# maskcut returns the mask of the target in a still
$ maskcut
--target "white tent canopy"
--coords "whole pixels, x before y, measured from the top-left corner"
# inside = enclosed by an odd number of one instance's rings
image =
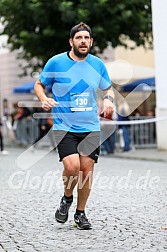
[[[111,80],[113,82],[116,84],[121,85],[127,84],[127,83],[132,81],[133,80],[142,79],[151,77],[155,76],[155,72],[154,68],[150,67],[143,66],[137,65],[133,65],[123,60],[115,60],[117,61],[110,62],[106,62],[105,65],[106,67]]]

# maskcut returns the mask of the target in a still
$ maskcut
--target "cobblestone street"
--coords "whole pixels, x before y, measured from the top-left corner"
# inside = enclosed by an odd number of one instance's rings
[[[78,230],[73,225],[73,216],[76,205],[76,190],[74,194],[74,202],[71,208],[68,222],[64,224],[58,224],[54,218],[54,213],[59,204],[63,192],[61,178],[62,164],[58,162],[58,155],[53,151],[37,162],[30,167],[26,167],[23,159],[23,166],[18,166],[16,161],[19,156],[24,150],[20,148],[10,148],[10,156],[0,156],[0,252],[14,252],[18,251],[27,252],[41,252],[92,251],[131,252],[159,252],[167,251],[167,231],[161,227],[167,226],[167,163],[159,161],[149,161],[130,159],[123,159],[116,157],[100,157],[99,162],[95,167],[94,180],[93,188],[91,193],[86,211],[87,215],[93,226],[93,230]],[[28,159],[40,156],[43,150],[29,153]]]

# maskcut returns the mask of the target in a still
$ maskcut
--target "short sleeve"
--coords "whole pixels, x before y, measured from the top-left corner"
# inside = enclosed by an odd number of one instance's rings
[[[103,62],[101,65],[101,78],[100,82],[99,87],[101,90],[105,90],[109,88],[112,84],[111,80],[110,79],[106,68]]]
[[[44,85],[47,86],[52,84],[54,80],[55,67],[55,63],[54,63],[53,59],[49,59],[47,63],[45,65],[42,72],[39,77],[40,82]]]

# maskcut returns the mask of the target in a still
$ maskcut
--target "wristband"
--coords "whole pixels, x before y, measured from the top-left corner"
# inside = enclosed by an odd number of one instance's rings
[[[107,99],[111,101],[113,104],[114,100],[113,97],[109,95],[105,95],[103,98],[103,99]]]

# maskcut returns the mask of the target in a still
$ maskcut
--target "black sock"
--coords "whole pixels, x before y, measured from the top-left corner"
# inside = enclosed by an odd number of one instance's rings
[[[79,215],[82,213],[86,213],[85,212],[84,210],[80,210],[76,209],[76,214]]]
[[[66,196],[64,193],[64,197],[67,203],[69,203],[73,202],[73,195],[69,196]]]

